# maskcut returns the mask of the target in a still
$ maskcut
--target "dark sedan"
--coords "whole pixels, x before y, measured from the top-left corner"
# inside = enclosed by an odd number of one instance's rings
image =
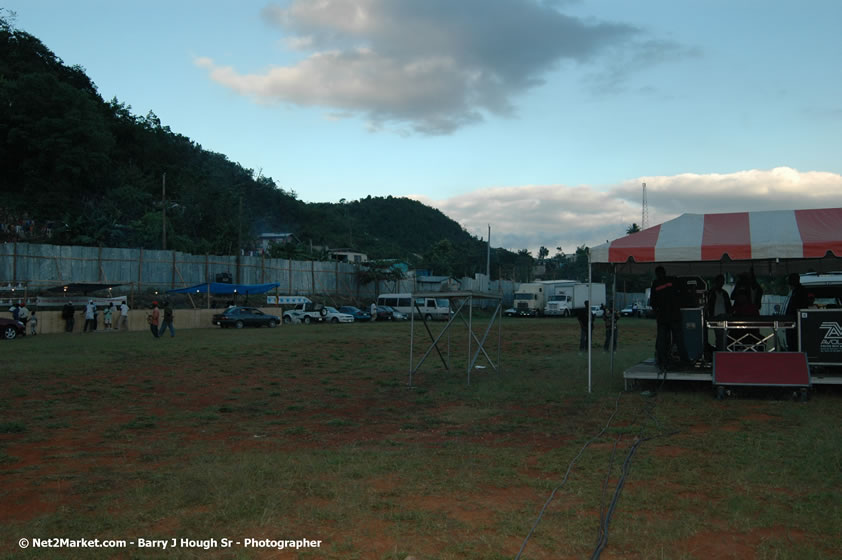
[[[407,320],[408,316],[390,306],[382,305],[377,305],[377,320]]]
[[[348,314],[353,316],[355,322],[362,322],[371,320],[371,314],[353,306],[343,306],[338,309],[338,312]]]
[[[0,332],[3,338],[9,340],[15,339],[18,336],[25,336],[25,326],[22,322],[12,319],[0,318]]]
[[[214,314],[212,320],[213,324],[218,325],[223,328],[233,327],[238,329],[246,327],[258,327],[265,326],[273,328],[280,324],[280,317],[264,313],[258,309],[253,307],[231,307],[220,313]]]

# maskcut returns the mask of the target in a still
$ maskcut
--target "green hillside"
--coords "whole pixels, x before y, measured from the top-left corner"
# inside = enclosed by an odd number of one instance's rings
[[[485,270],[485,245],[441,212],[413,200],[393,197],[373,197],[347,202],[308,204],[299,200],[294,190],[229,160],[224,154],[210,152],[188,137],[170,129],[152,112],[140,117],[116,98],[105,101],[81,66],[68,66],[36,37],[17,29],[0,9],[0,166],[3,170],[0,224],[27,224],[25,240],[33,242],[121,247],[163,248],[162,220],[166,218],[166,248],[193,253],[230,254],[253,247],[257,235],[264,232],[292,232],[300,244],[281,250],[299,258],[319,258],[309,247],[352,247],[378,259],[400,258],[440,274],[469,274]],[[494,250],[492,269],[513,268],[517,255],[506,250]],[[6,226],[2,240],[20,239]]]

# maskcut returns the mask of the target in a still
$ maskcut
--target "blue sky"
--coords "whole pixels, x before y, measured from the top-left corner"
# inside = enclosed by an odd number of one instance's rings
[[[37,36],[67,64],[83,66],[106,100],[115,96],[142,116],[152,110],[166,126],[271,178],[306,201],[352,200],[369,196],[409,196],[439,208],[479,237],[492,225],[492,244],[513,249],[561,246],[566,252],[622,235],[629,223],[641,221],[641,183],[646,182],[651,225],[683,213],[842,206],[842,32],[841,1],[672,1],[404,0],[181,1],[5,0],[2,7],[16,12],[16,26]]]

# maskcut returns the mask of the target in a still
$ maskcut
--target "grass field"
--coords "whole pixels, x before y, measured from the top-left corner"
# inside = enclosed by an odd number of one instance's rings
[[[622,320],[613,376],[600,343],[594,351],[593,393],[587,394],[587,357],[577,355],[578,331],[574,320],[504,320],[501,370],[476,368],[466,386],[466,330],[456,330],[450,338],[451,370],[433,353],[408,388],[409,324],[297,325],[255,330],[180,330],[175,338],[153,339],[147,332],[43,335],[0,344],[3,354],[0,397],[0,558],[171,558],[514,559],[552,491],[557,489],[520,557],[533,559],[590,558],[600,537],[601,520],[615,504],[602,558],[734,558],[785,559],[840,558],[842,546],[842,390],[824,387],[807,403],[792,402],[783,393],[759,392],[723,401],[713,400],[710,386],[665,384],[653,397],[623,390],[622,369],[652,354],[655,325],[649,320]],[[60,538],[133,540],[125,549],[20,548],[19,539]],[[322,541],[319,546],[296,550],[241,544],[247,539]],[[168,540],[167,551],[138,547],[138,539]],[[417,329],[415,358],[426,348]],[[611,500],[622,478],[622,492]]]

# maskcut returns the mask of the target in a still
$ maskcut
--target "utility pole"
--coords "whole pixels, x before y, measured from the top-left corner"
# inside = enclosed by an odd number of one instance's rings
[[[242,243],[242,212],[243,204],[242,195],[239,196],[238,221],[237,249],[236,270],[236,283],[241,284],[241,265]]]
[[[162,246],[162,250],[166,250],[166,173],[163,173],[162,184]]]
[[[486,274],[488,278],[489,286],[490,290],[490,245],[491,227],[489,223],[488,227],[488,231],[487,252],[487,259]]]

